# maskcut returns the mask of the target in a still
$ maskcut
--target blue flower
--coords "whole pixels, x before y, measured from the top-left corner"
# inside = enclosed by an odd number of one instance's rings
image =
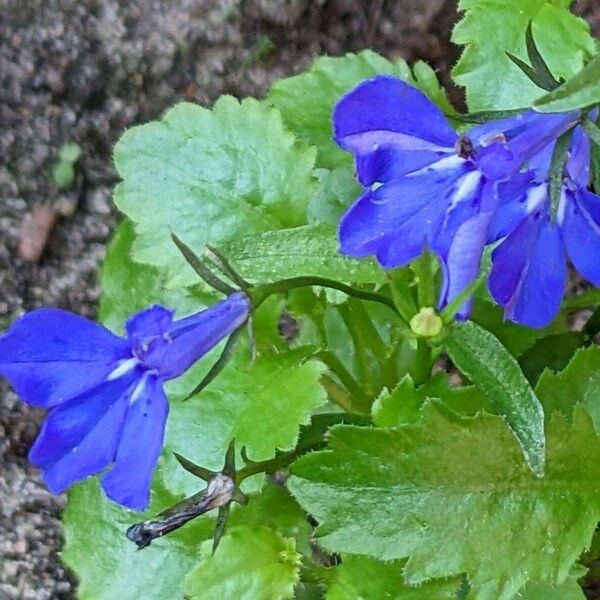
[[[0,374],[7,378],[26,403],[51,409],[29,454],[30,460],[42,469],[44,479],[52,493],[60,493],[75,482],[100,472],[113,463],[113,467],[102,477],[102,486],[109,498],[132,509],[143,510],[148,504],[152,474],[162,447],[168,404],[162,382],[181,375],[195,362],[246,321],[250,311],[250,301],[243,293],[235,293],[212,307],[174,322],[173,312],[157,304],[132,316],[126,323],[126,338],[116,336],[100,325],[66,311],[46,308],[36,310],[18,319],[0,340]]]
[[[529,170],[498,187],[501,200],[497,215],[491,226],[490,241],[502,240],[492,253],[492,269],[489,280],[490,294],[505,310],[505,318],[535,328],[547,326],[559,311],[567,279],[567,256],[578,272],[596,286],[600,286],[600,197],[585,189],[589,182],[590,142],[580,126],[573,132],[559,204],[554,216],[552,212],[548,182],[548,172],[554,143],[547,146],[529,163]]]
[[[441,111],[417,89],[394,77],[380,76],[364,82],[344,96],[335,107],[333,119],[335,140],[341,147],[355,154],[357,178],[367,189],[342,218],[339,230],[340,252],[357,258],[374,255],[384,268],[399,267],[415,259],[427,247],[437,254],[441,261],[444,280],[439,302],[441,308],[461,293],[479,274],[481,256],[488,237],[488,230],[498,204],[496,180],[509,178],[527,160],[570,126],[579,113],[556,116],[530,112],[490,125],[478,127],[461,136],[454,131]],[[467,302],[458,314],[466,318],[470,307]]]

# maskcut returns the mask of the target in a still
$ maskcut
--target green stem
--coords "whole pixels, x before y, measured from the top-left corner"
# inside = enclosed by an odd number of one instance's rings
[[[276,471],[287,467],[301,455],[311,451],[316,450],[322,447],[324,442],[322,441],[317,443],[297,448],[291,451],[277,455],[273,459],[257,462],[249,462],[237,472],[235,479],[237,485],[247,478],[260,473],[272,473]]]
[[[359,412],[357,408],[355,408],[352,397],[335,381],[327,374],[323,374],[319,380],[331,400],[332,401],[345,411],[349,413],[354,413]]]
[[[415,303],[410,289],[411,277],[409,270],[406,268],[386,272],[393,301],[395,306],[403,321],[407,325],[412,317],[417,313],[417,307]]]
[[[359,323],[356,318],[356,314],[352,311],[348,303],[344,303],[337,307],[340,314],[352,339],[353,344],[357,360],[357,366],[359,373],[359,379],[365,383],[367,396],[371,397],[374,393],[374,375],[362,327],[362,323]]]
[[[413,371],[413,380],[416,386],[425,383],[430,378],[433,365],[432,350],[427,341],[418,338],[417,343],[417,350],[415,364]]]
[[[420,308],[434,306],[435,300],[435,294],[433,274],[431,266],[431,254],[426,250],[421,256],[412,263],[412,269],[415,275],[417,286],[418,303]]]
[[[334,372],[341,382],[351,394],[362,401],[368,401],[368,398],[365,392],[356,380],[334,353],[326,350],[323,350],[316,353],[313,357],[318,359],[326,365],[330,370]]]
[[[359,322],[361,326],[361,330],[365,341],[376,357],[381,360],[385,359],[387,355],[386,345],[380,335],[364,305],[361,301],[351,299],[349,302],[350,311],[355,315],[355,320]]]
[[[313,276],[305,276],[287,279],[264,285],[258,286],[251,291],[252,297],[255,289],[260,295],[258,298],[253,298],[255,307],[258,307],[265,299],[271,295],[279,293],[285,293],[289,290],[302,287],[317,286],[329,288],[338,290],[352,297],[368,301],[377,302],[386,306],[397,313],[398,311],[393,301],[385,295],[355,288],[336,281],[321,277]]]

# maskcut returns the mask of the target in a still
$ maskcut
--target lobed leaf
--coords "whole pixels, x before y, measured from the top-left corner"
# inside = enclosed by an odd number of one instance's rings
[[[339,426],[332,428],[329,449],[303,457],[292,466],[291,490],[302,506],[320,522],[315,536],[326,551],[366,555],[386,561],[409,557],[403,573],[408,584],[416,585],[431,579],[467,573],[474,599],[483,600],[508,600],[531,580],[557,585],[565,581],[582,550],[588,546],[600,515],[600,441],[587,415],[577,410],[572,424],[556,414],[548,426],[548,456],[545,478],[535,476],[524,461],[518,444],[500,417],[484,414],[464,420],[429,409],[423,425],[406,425],[391,429]]]
[[[115,189],[115,203],[132,221],[139,236],[133,250],[135,260],[159,267],[167,274],[168,284],[184,285],[197,282],[197,278],[170,239],[171,231],[198,253],[202,253],[206,243],[214,243],[250,233],[297,226],[306,222],[307,205],[314,186],[312,175],[315,151],[305,145],[296,143],[293,135],[285,130],[279,112],[252,99],[237,102],[233,97],[220,97],[211,111],[189,103],[179,104],[167,112],[162,120],[135,127],[126,132],[116,145],[114,153],[116,166],[123,180]]]
[[[510,59],[505,53],[509,52],[523,60],[527,59],[525,34],[530,21],[535,42],[555,78],[569,78],[582,68],[585,59],[595,51],[595,45],[587,23],[569,12],[570,0],[460,0],[458,9],[465,11],[464,17],[455,27],[452,38],[455,43],[466,45],[461,58],[453,70],[453,77],[457,84],[466,87],[468,107],[471,112],[489,110],[527,107],[542,93]]]
[[[191,600],[218,600],[232,598],[259,600],[287,599],[292,598],[294,585],[299,581],[300,555],[296,553],[293,539],[286,538],[265,527],[255,528],[241,527],[233,530],[222,538],[218,551],[215,555],[211,556],[212,542],[204,544],[201,551],[203,560],[186,576],[185,587],[186,596]]]

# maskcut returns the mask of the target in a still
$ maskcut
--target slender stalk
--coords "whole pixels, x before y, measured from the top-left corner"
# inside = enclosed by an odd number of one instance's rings
[[[334,353],[326,350],[323,350],[316,353],[313,357],[318,359],[322,362],[333,372],[352,395],[364,401],[368,401],[368,398],[365,392],[356,380]]]
[[[327,374],[321,376],[319,381],[326,391],[330,399],[341,408],[345,411],[351,413],[356,411],[352,397],[336,382]]]
[[[278,293],[284,293],[292,289],[311,286],[319,286],[338,290],[352,297],[368,301],[377,302],[386,306],[398,314],[396,306],[392,300],[385,295],[356,288],[326,278],[313,276],[306,276],[287,279],[261,286],[257,286],[254,293],[258,292],[260,296],[254,299],[255,308],[259,305],[271,295]]]
[[[434,306],[435,300],[435,295],[433,273],[431,266],[431,255],[426,249],[421,256],[412,263],[411,267],[415,275],[417,286],[418,304],[420,308]]]
[[[388,280],[393,302],[404,323],[408,326],[409,321],[418,310],[410,289],[411,277],[409,270],[404,268],[393,271],[387,271],[386,274]]]
[[[413,371],[413,378],[415,385],[420,385],[426,382],[430,378],[433,365],[432,350],[428,343],[423,339],[417,339],[417,350],[415,360],[415,365]]]
[[[352,339],[357,361],[357,367],[360,379],[366,384],[366,393],[371,397],[374,393],[374,375],[371,361],[368,352],[362,325],[356,318],[356,316],[350,308],[349,304],[344,304],[338,305],[337,309],[341,316]]]
[[[361,322],[361,329],[363,333],[365,341],[369,347],[378,359],[382,360],[387,357],[387,352],[386,345],[380,335],[366,309],[363,302],[352,299],[349,301],[350,311],[356,315],[356,319]]]

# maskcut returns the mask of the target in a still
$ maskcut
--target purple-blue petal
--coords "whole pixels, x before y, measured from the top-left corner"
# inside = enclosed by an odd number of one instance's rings
[[[430,168],[385,184],[372,191],[366,192],[346,213],[340,222],[339,235],[341,252],[354,257],[376,256],[382,266],[392,268],[405,264],[420,254],[426,242],[432,241],[441,227],[452,198],[456,182],[468,171],[467,161],[455,157]]]
[[[492,253],[493,268],[489,280],[490,295],[505,309],[505,317],[520,324],[534,328],[542,328],[551,322],[559,311],[567,280],[566,262],[560,232],[557,224],[550,221],[549,215],[540,209],[527,217]]]
[[[31,312],[18,319],[0,339],[0,374],[7,378],[24,401],[30,404],[50,407],[63,403],[102,381],[112,371],[115,363],[132,355],[128,341],[116,336],[100,325],[74,314],[57,309],[43,308]]]
[[[101,383],[66,403],[52,409],[47,416],[43,424],[39,435],[30,451],[29,456],[30,461],[37,466],[44,468],[48,467],[70,453],[90,434],[101,420],[110,407],[121,398],[126,396],[131,388],[142,375],[142,370],[138,366],[119,377]]]
[[[567,253],[571,261],[579,273],[595,285],[600,287],[600,197],[583,188],[574,191],[570,190],[564,190],[560,215],[560,226]]]
[[[538,206],[548,201],[548,187],[546,182],[538,183],[534,180],[534,174],[530,171],[517,173],[507,181],[498,184],[499,205],[491,224],[488,236],[488,241],[493,242],[509,234]]]
[[[362,83],[341,98],[334,108],[333,118],[334,140],[343,148],[354,153],[357,158],[357,173],[360,181],[366,186],[376,181],[389,180],[394,172],[397,176],[420,168],[434,162],[447,153],[452,152],[458,137],[443,114],[422,92],[400,79],[390,76],[378,76]]]
[[[566,166],[568,175],[576,185],[583,188],[587,187],[590,180],[590,163],[591,145],[590,140],[581,126],[575,128],[571,142],[568,161]]]
[[[246,322],[251,310],[251,303],[249,299],[244,293],[236,292],[218,303],[200,312],[173,322],[165,334],[151,343],[147,351],[141,355],[144,366],[157,372],[158,376],[166,380],[180,376],[193,364],[220,342]]]
[[[526,111],[512,117],[486,123],[469,130],[466,135],[470,138],[473,146],[477,148],[476,153],[478,165],[487,176],[493,179],[500,180],[505,179],[516,173],[536,154],[541,151],[550,143],[575,124],[579,116],[579,111],[545,114],[532,111]],[[496,151],[498,147],[502,148],[503,152]]]
[[[475,179],[479,174],[472,174],[473,181],[467,193],[461,198],[456,198],[454,206],[448,214],[444,228],[432,245],[432,249],[437,253],[441,260],[443,276],[443,283],[438,306],[442,309],[459,295],[479,276],[481,259],[487,239],[489,226],[497,204],[496,185],[491,182],[485,183],[482,177]],[[457,313],[459,318],[467,318],[471,310],[472,300],[467,300]]]
[[[157,336],[161,336],[168,331],[173,319],[174,311],[166,308],[160,305],[154,305],[131,316],[127,321],[125,325],[125,329],[130,342],[135,346],[140,346],[148,339]]]
[[[109,498],[120,504],[139,511],[148,507],[152,476],[163,445],[164,433],[169,407],[161,382],[155,376],[147,375],[141,381],[131,397],[129,408],[116,454],[114,467],[102,478],[102,487]]]

